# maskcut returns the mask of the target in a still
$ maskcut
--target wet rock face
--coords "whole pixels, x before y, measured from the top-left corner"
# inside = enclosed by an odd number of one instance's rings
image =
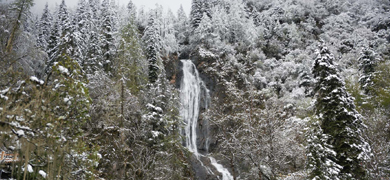
[[[207,168],[206,170],[206,167],[210,167],[211,164],[207,162],[207,158],[203,157],[200,157],[199,161],[195,156],[191,156],[190,160],[191,166],[193,170],[194,171],[196,176],[196,180],[216,180],[219,178],[216,176],[211,175],[211,174]]]
[[[166,69],[167,77],[174,86],[178,89],[180,88],[183,77],[183,63],[180,59],[191,59],[198,71],[202,81],[200,84],[201,88],[199,114],[203,114],[209,107],[214,105],[211,101],[212,97],[216,96],[220,97],[222,94],[217,92],[223,92],[223,87],[217,85],[216,76],[207,72],[207,68],[209,68],[209,64],[216,62],[216,57],[211,54],[204,53],[202,54],[201,50],[197,49],[190,53],[179,55],[179,59],[168,61],[168,63],[164,63]],[[197,137],[196,140],[197,149],[200,154],[207,154],[215,150],[218,143],[211,133],[214,131],[218,131],[218,128],[210,125],[209,120],[206,116],[199,115],[196,130]],[[191,154],[190,160],[191,166],[197,179],[206,180],[212,180],[217,179],[220,174],[212,165],[209,158],[200,155],[199,160]]]
[[[177,72],[181,70],[182,66],[179,67],[180,64],[179,63],[180,61],[178,57],[179,57],[178,55],[174,54],[173,54],[166,58],[163,58],[163,61],[166,73],[166,77],[170,82],[171,84],[175,85],[176,88],[179,88],[180,83],[181,82],[177,80]]]
[[[216,77],[210,74],[206,73],[206,68],[208,68],[208,64],[211,64],[217,61],[217,57],[215,56],[211,53],[201,48],[197,48],[197,49],[193,51],[190,55],[190,58],[196,66],[199,72],[199,74],[209,91],[211,97],[213,97],[216,89]]]

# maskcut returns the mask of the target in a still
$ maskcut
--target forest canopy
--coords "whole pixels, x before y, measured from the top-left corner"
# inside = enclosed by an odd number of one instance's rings
[[[118,6],[115,0],[80,0],[75,8],[69,8],[64,0],[52,10],[46,5],[38,17],[30,12],[34,0],[15,0],[10,3],[0,3],[0,153],[18,156],[18,160],[0,164],[0,178],[31,179],[211,179],[225,177],[212,166],[212,160],[196,159],[186,146],[183,128],[186,124],[181,115],[180,87],[183,77],[183,59],[190,59],[199,73],[204,90],[199,100],[208,102],[200,107],[197,127],[199,152],[212,155],[231,175],[232,179],[331,179],[390,179],[390,1],[383,0],[192,0],[191,12],[185,12],[182,7],[174,12],[161,6],[148,10],[137,6],[130,0],[126,6]],[[201,167],[210,167],[206,174],[198,172]]]

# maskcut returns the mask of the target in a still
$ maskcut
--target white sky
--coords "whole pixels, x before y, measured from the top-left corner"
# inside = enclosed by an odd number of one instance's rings
[[[164,11],[171,9],[174,14],[176,14],[177,10],[179,9],[180,5],[182,5],[186,14],[190,14],[191,2],[193,0],[132,0],[132,1],[136,6],[138,10],[141,6],[144,6],[145,10],[151,9],[156,7],[154,6],[157,4],[161,5],[164,7]],[[49,6],[50,9],[54,9],[54,8],[56,4],[60,4],[62,0],[34,0],[35,5],[32,7],[31,12],[32,12],[37,15],[40,16],[45,6],[46,2],[48,2]],[[74,8],[77,4],[79,0],[65,0],[65,4],[66,4],[68,8]],[[127,5],[130,0],[115,0],[115,2],[120,4],[121,5]],[[8,0],[3,0],[6,1],[10,1]]]

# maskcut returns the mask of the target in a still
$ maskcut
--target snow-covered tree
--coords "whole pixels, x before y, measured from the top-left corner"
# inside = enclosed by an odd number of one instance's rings
[[[361,53],[361,55],[358,60],[359,62],[359,70],[361,71],[361,75],[359,79],[359,82],[362,88],[366,94],[369,94],[370,88],[372,88],[376,64],[378,63],[378,60],[376,56],[375,52],[369,49],[364,49]]]
[[[48,60],[45,72],[50,75],[51,73],[51,69],[54,63],[58,61],[58,59],[61,55],[65,54],[71,57],[76,57],[80,55],[79,51],[81,50],[77,45],[78,37],[79,39],[78,33],[75,28],[75,24],[73,23],[64,0],[62,0],[62,3],[60,4],[57,16],[57,19],[51,31],[48,49],[49,48],[48,56],[49,54],[49,60]],[[76,61],[79,62],[78,58]]]
[[[136,95],[139,91],[142,85],[146,84],[147,80],[145,79],[147,76],[147,64],[144,55],[139,37],[139,34],[136,27],[135,23],[130,23],[121,30],[121,41],[119,45],[118,56],[114,62],[115,71],[117,77],[126,88],[130,90],[131,93]]]
[[[192,6],[190,16],[191,20],[191,24],[194,30],[195,29],[199,26],[199,25],[202,19],[203,14],[202,9],[202,1],[200,0],[193,0],[192,2]]]
[[[99,33],[101,32],[100,29],[100,22],[101,24],[99,17],[100,13],[99,8],[99,1],[95,0],[89,0],[87,6],[88,4],[86,15],[88,15],[87,19],[83,19],[85,26],[85,30],[87,30],[86,35],[87,35],[86,46],[86,55],[85,60],[83,64],[83,69],[89,74],[93,74],[93,72],[98,70],[103,69],[102,58],[102,50],[100,46],[100,38]]]
[[[327,134],[324,133],[321,127],[318,122],[314,122],[310,130],[307,134],[307,138],[308,146],[306,147],[308,151],[307,157],[308,159],[308,168],[311,172],[309,178],[314,180],[318,179],[331,180],[341,180],[340,174],[343,167],[336,163],[336,157],[337,153],[334,150],[334,146],[330,145],[328,142],[331,137]]]
[[[167,13],[167,14],[162,18],[160,31],[161,33],[161,44],[162,52],[161,54],[166,57],[173,53],[178,52],[179,48],[179,45],[177,39],[175,35],[177,30],[175,29],[175,25],[177,21],[177,19],[170,9]]]
[[[58,19],[56,18],[53,25],[50,30],[50,34],[48,42],[47,51],[49,58],[48,63],[52,61],[52,59],[55,59],[58,54],[58,48],[60,37],[60,23]]]
[[[43,12],[43,13],[39,22],[39,27],[38,42],[38,46],[40,46],[43,50],[48,51],[48,47],[50,34],[52,26],[52,23],[53,19],[48,7],[48,4],[46,4],[44,9]]]
[[[77,7],[76,13],[75,13],[73,21],[74,30],[73,31],[73,35],[72,35],[75,40],[74,46],[75,52],[74,50],[73,58],[77,60],[80,64],[83,69],[85,69],[84,66],[87,60],[88,42],[90,37],[91,25],[91,21],[90,17],[91,17],[89,6],[86,0],[79,0]]]
[[[16,171],[13,177],[32,177],[37,176],[38,171],[43,171],[47,176],[46,178],[60,177],[73,179],[77,177],[85,179],[95,177],[94,169],[98,160],[97,151],[97,147],[92,144],[86,138],[85,129],[85,123],[90,120],[89,111],[91,100],[89,96],[88,90],[85,86],[86,78],[83,76],[81,68],[78,63],[64,55],[59,57],[57,62],[52,66],[52,74],[47,82],[39,79],[33,76],[23,81],[19,81],[16,88],[8,92],[8,98],[1,100],[2,113],[0,116],[0,122],[7,122],[5,130],[9,132],[11,136],[6,137],[2,136],[2,142],[6,142],[6,148],[17,147],[14,152],[21,154],[21,162],[18,166],[31,166],[32,172],[27,173],[27,169]]]
[[[202,19],[204,14],[207,14],[207,16],[211,17],[211,11],[210,11],[212,7],[212,2],[207,0],[193,0],[192,2],[192,6],[190,14],[191,22],[193,29],[194,30],[198,27]]]
[[[177,20],[174,26],[175,31],[176,29],[176,33],[175,35],[177,40],[179,44],[183,44],[187,42],[188,43],[188,24],[188,19],[186,14],[182,6],[181,5],[177,13]]]
[[[135,20],[136,19],[137,11],[135,4],[131,1],[133,0],[130,0],[128,4],[127,3],[128,16],[133,19]]]
[[[161,63],[160,55],[161,45],[161,37],[159,33],[159,29],[156,18],[153,13],[149,15],[148,25],[145,30],[144,34],[142,38],[144,45],[145,52],[149,65],[149,81],[152,83],[156,82],[158,78],[159,74],[159,67]]]
[[[366,170],[362,163],[367,159],[370,152],[370,147],[363,137],[364,124],[361,119],[361,115],[357,112],[353,103],[353,99],[346,90],[344,82],[339,75],[334,60],[333,56],[326,47],[322,46],[317,52],[317,57],[314,64],[313,73],[316,80],[315,89],[316,94],[315,113],[319,121],[321,130],[316,131],[324,135],[314,135],[318,138],[324,137],[327,139],[322,139],[316,142],[325,142],[329,145],[324,144],[312,145],[313,147],[325,145],[323,148],[329,148],[334,156],[329,158],[332,162],[322,158],[322,155],[312,156],[317,159],[311,162],[317,162],[311,166],[314,166],[311,177],[324,177],[327,175],[322,173],[328,173],[335,174],[332,172],[323,172],[321,168],[326,167],[331,169],[334,167],[339,167],[340,171],[336,176],[340,179],[361,179],[366,177]],[[311,154],[319,154],[322,152],[311,152]],[[328,152],[326,149],[323,151]]]
[[[190,43],[194,45],[201,45],[209,49],[214,45],[216,45],[214,43],[218,42],[219,38],[219,34],[214,33],[214,30],[212,22],[210,18],[204,13],[203,17],[197,28],[198,29],[195,29],[194,33],[190,40]]]
[[[10,54],[13,49],[13,46],[17,38],[18,34],[23,22],[27,20],[25,19],[29,16],[30,10],[30,9],[33,5],[33,0],[16,0],[11,6],[12,11],[10,12],[14,14],[14,17],[12,17],[12,27],[10,30],[8,39],[6,44],[5,51]]]
[[[109,0],[102,0],[100,20],[101,22],[101,32],[102,32],[100,36],[100,46],[102,53],[103,58],[101,62],[104,68],[107,72],[111,71],[112,62],[115,57],[116,52],[115,47],[114,30],[115,26],[114,17],[112,6],[112,5]]]

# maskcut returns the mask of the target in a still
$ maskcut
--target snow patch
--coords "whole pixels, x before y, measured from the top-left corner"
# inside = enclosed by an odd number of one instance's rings
[[[16,134],[19,136],[24,136],[25,134],[23,130],[19,130],[15,132],[17,133]]]
[[[9,90],[11,88],[6,88],[8,89],[1,90],[0,93],[0,98],[3,99],[8,100],[8,97],[3,94],[6,94]]]
[[[156,131],[151,131],[153,138],[154,138],[158,137],[161,133],[162,132]]]
[[[33,173],[34,171],[33,172],[33,168],[29,163],[27,166],[27,170],[29,173]],[[23,170],[24,172],[24,167]]]
[[[31,75],[30,80],[39,84],[42,85],[44,84],[44,81],[37,78],[38,77],[32,76]]]
[[[205,57],[215,57],[215,55],[211,52],[202,48],[199,48],[199,55],[204,58]]]
[[[42,170],[38,170],[40,171],[38,173],[44,178],[46,178],[47,174],[47,173]]]
[[[69,75],[69,70],[66,68],[60,65],[59,67],[58,65],[58,70],[63,74]]]

